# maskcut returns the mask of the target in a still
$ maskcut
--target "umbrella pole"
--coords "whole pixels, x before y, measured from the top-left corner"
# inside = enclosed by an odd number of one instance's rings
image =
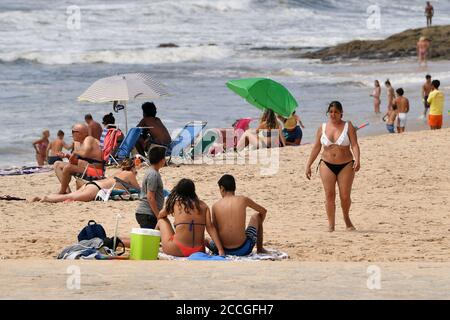
[[[124,108],[125,122],[125,126],[126,134],[128,133],[128,129],[127,114],[127,107],[125,102],[124,104]]]

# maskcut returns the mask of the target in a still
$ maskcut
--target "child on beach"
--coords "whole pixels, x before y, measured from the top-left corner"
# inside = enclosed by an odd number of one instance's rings
[[[42,132],[42,137],[39,139],[33,142],[32,144],[36,152],[36,160],[39,166],[43,166],[47,160],[47,150],[49,143],[49,139],[50,133],[47,129]]]
[[[395,133],[395,126],[394,126],[397,115],[397,106],[395,105],[393,105],[393,110],[388,110],[386,114],[383,117],[383,121],[386,121],[386,127],[389,133]]]
[[[57,161],[63,161],[63,159],[58,155],[60,155],[63,148],[67,149],[67,150],[71,147],[65,143],[64,138],[65,133],[61,130],[59,130],[57,134],[57,138],[50,143],[47,149],[48,165],[52,165]]]
[[[154,147],[149,152],[150,167],[144,177],[142,184],[141,192],[139,196],[139,203],[135,215],[137,221],[141,228],[155,229],[159,212],[163,209],[164,203],[163,183],[159,172],[161,168],[165,166],[165,157],[166,149],[162,147]]]
[[[207,205],[202,201],[198,197],[195,190],[195,185],[192,180],[186,179],[181,179],[173,189],[167,199],[166,204],[163,210],[159,212],[157,228],[161,233],[161,240],[163,252],[170,255],[182,257],[188,257],[192,254],[198,252],[205,252],[205,228],[216,243],[219,255],[225,255],[216,228],[212,222],[210,211]],[[174,218],[174,227],[173,229],[168,217],[171,214]]]
[[[263,253],[267,251],[263,248],[263,223],[265,219],[267,211],[264,207],[256,203],[248,197],[235,195],[236,185],[234,177],[227,174],[220,178],[218,182],[222,198],[212,206],[212,220],[217,230],[224,249],[225,254],[229,255],[242,256],[249,255],[256,244],[258,253]],[[245,225],[246,219],[246,212],[247,208],[251,208],[258,212],[251,216],[247,229]],[[210,241],[208,247],[212,252],[217,253],[220,248],[215,241]]]

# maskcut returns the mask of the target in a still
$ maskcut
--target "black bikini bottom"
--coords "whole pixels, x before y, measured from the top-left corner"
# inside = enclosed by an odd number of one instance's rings
[[[354,163],[354,160],[352,160],[346,163],[342,164],[333,164],[325,161],[321,159],[319,163],[319,166],[322,161],[323,163],[324,161],[325,165],[335,174],[336,178],[341,171],[343,169],[350,163]]]
[[[87,183],[86,186],[88,185],[92,185],[96,186],[99,190],[99,192],[102,188],[96,183],[97,182],[91,181]]]

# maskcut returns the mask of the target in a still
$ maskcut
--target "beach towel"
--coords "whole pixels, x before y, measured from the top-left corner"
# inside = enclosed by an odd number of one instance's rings
[[[103,245],[103,240],[99,238],[93,238],[89,240],[83,240],[76,244],[69,246],[62,250],[60,254],[57,257],[57,259],[73,260],[83,258],[94,258],[98,251]]]
[[[265,249],[269,252],[265,254],[259,254],[255,252],[247,256],[234,256],[228,255],[221,259],[208,258],[204,256],[209,254],[201,253],[204,255],[198,255],[194,254],[189,257],[177,257],[166,254],[160,251],[158,255],[158,259],[163,260],[202,260],[233,261],[278,261],[282,260],[289,259],[289,255],[286,253],[279,250],[273,249]],[[192,258],[190,257],[195,256]]]
[[[46,167],[33,166],[31,167],[13,167],[4,169],[0,169],[0,176],[21,175],[39,173],[48,172],[53,170],[52,168]]]

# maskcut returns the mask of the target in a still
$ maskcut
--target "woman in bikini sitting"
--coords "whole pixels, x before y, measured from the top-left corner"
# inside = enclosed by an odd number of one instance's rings
[[[318,166],[326,197],[326,210],[328,218],[330,232],[335,231],[335,213],[336,209],[335,202],[336,193],[335,188],[336,183],[338,184],[339,192],[344,219],[347,230],[355,230],[349,216],[351,201],[350,195],[355,172],[359,171],[360,167],[360,151],[357,139],[356,131],[350,121],[342,121],[343,109],[341,103],[337,101],[332,101],[329,106],[327,113],[329,116],[329,121],[318,128],[314,145],[307,163],[305,175],[309,181],[311,177],[311,166],[319,154],[323,146],[324,149]]]
[[[216,244],[219,243],[218,247],[220,256],[225,254],[216,229],[211,221],[211,217],[210,210],[206,204],[198,198],[193,181],[188,179],[181,179],[171,192],[166,201],[165,207],[160,211],[156,228],[160,230],[162,246],[164,253],[175,256],[183,257],[187,257],[196,252],[205,252],[205,227],[208,232]],[[174,230],[168,218],[169,213],[174,216]]]
[[[245,147],[249,145],[256,149],[263,148],[267,148],[282,147],[286,145],[286,141],[281,127],[273,110],[266,109],[263,114],[258,127],[256,130],[249,129],[242,135],[238,143],[236,149],[241,152]]]
[[[44,198],[36,197],[30,201],[37,202],[35,201],[46,202],[62,202],[67,200],[88,202],[95,200],[96,197],[99,191],[103,189],[111,189],[115,184],[119,190],[124,187],[121,184],[117,182],[116,178],[120,179],[126,183],[138,189],[140,188],[139,184],[136,178],[137,173],[133,159],[128,159],[123,161],[121,167],[122,171],[110,178],[89,182],[76,191],[68,194],[55,194],[42,197]]]

